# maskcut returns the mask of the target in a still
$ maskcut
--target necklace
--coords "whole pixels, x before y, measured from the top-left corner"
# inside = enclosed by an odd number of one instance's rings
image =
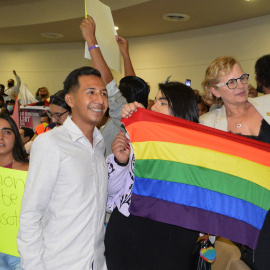
[[[237,124],[236,122],[231,119],[234,124],[235,124],[238,129],[240,129],[242,127],[242,123],[244,119],[245,113],[246,115],[247,108],[246,107],[248,106],[245,106],[244,112],[241,119],[240,123]]]

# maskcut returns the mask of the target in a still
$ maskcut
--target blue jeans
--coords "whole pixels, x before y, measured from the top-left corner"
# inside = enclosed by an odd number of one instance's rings
[[[20,257],[17,257],[10,255],[2,253],[0,253],[0,270],[22,270],[20,262]]]

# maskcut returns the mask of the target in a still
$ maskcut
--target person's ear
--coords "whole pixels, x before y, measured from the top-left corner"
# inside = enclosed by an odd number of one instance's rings
[[[211,92],[215,97],[220,98],[220,94],[218,88],[210,86],[212,87],[209,88]]]
[[[65,101],[71,108],[74,107],[74,96],[71,94],[69,93],[65,95]]]

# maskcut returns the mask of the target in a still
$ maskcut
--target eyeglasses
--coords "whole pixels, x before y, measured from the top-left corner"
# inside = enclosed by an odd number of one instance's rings
[[[243,74],[238,78],[233,78],[229,80],[225,83],[221,83],[216,85],[218,87],[222,87],[220,86],[228,85],[226,86],[230,89],[235,89],[237,86],[237,80],[239,79],[242,84],[248,84],[249,78],[249,74],[245,73]]]
[[[54,116],[55,120],[60,121],[61,120],[61,116],[67,112],[69,111],[67,109],[66,111],[60,114],[58,113],[52,114],[52,113],[48,111],[47,114],[50,118],[53,118]]]

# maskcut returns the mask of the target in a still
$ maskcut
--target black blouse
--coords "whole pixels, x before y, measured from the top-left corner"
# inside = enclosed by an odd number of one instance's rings
[[[258,136],[248,135],[244,135],[240,133],[235,133],[238,135],[244,136],[252,139],[258,140],[263,142],[270,143],[270,126],[263,118],[262,122]]]

